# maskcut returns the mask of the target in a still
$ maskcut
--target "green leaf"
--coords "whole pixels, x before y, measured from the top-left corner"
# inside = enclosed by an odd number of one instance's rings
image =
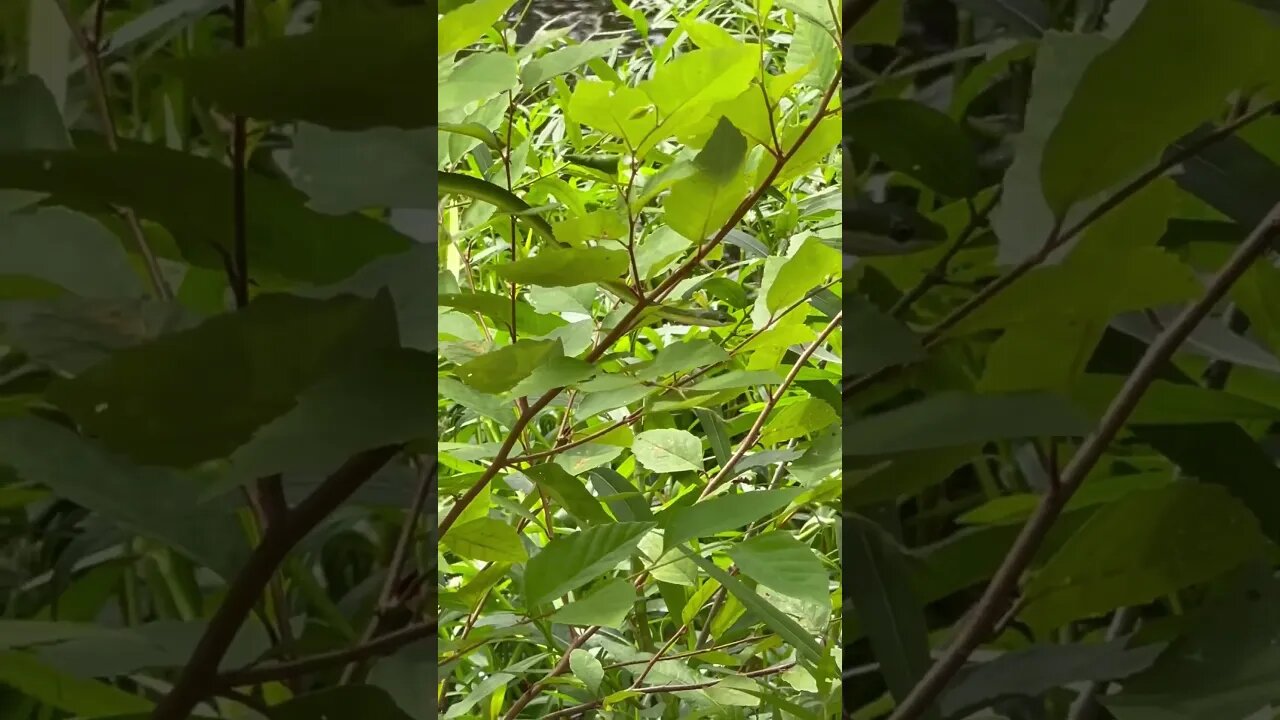
[[[505,562],[518,563],[526,560],[528,555],[515,528],[500,520],[486,517],[472,520],[460,525],[451,527],[441,539],[442,543],[460,557],[489,562]]]
[[[653,361],[641,367],[635,374],[638,379],[650,381],[682,372],[715,365],[728,360],[729,354],[718,344],[706,339],[696,339],[682,342],[675,342],[663,348]]]
[[[364,357],[354,366],[324,380],[302,392],[291,410],[260,427],[249,442],[236,450],[230,457],[229,475],[243,482],[278,473],[325,475],[359,452],[394,443],[403,443],[432,436],[436,430],[433,392],[426,380],[434,376],[436,361],[431,355],[417,351],[399,349]]]
[[[820,663],[823,655],[822,649],[798,623],[765,601],[755,592],[739,580],[717,566],[712,561],[689,550],[687,546],[681,545],[679,549],[718,582],[749,611],[755,615],[786,642],[796,649],[800,656],[813,663]]]
[[[512,319],[512,303],[508,296],[480,291],[458,294],[440,294],[435,302],[441,307],[450,307],[460,310],[480,313],[505,326],[510,326]],[[538,313],[528,303],[518,299],[514,306],[515,320],[521,333],[538,336],[545,335],[567,324],[563,319],[555,315]]]
[[[447,13],[438,23],[438,55],[444,55],[466,47],[479,40],[488,29],[504,16],[516,0],[475,0]]]
[[[1256,520],[1246,507],[1220,487],[1185,482],[1131,494],[1098,510],[1028,583],[1024,592],[1028,603],[1021,616],[1034,627],[1049,630],[1071,620],[1096,615],[1121,606],[1140,605],[1183,588],[1219,576],[1262,552],[1264,540]]]
[[[1250,228],[1262,222],[1269,210],[1280,198],[1280,166],[1275,158],[1267,156],[1239,136],[1232,136],[1215,141],[1181,164],[1181,171],[1172,177],[1179,187],[1193,194],[1241,225]],[[1211,126],[1205,125],[1174,143],[1170,151],[1186,150],[1192,143],[1202,140],[1215,129]],[[1265,121],[1260,120],[1253,128]]]
[[[0,302],[0,321],[3,325],[6,341],[26,354],[32,362],[69,374],[79,373],[106,359],[115,351],[149,342],[162,335],[191,327],[196,320],[175,303],[140,299],[110,299],[65,295],[49,300]]]
[[[468,385],[483,392],[496,393],[508,390],[527,377],[551,356],[563,353],[559,341],[541,340],[520,340],[515,343],[484,354],[474,358],[456,368],[457,376]]]
[[[598,495],[607,498],[606,502],[616,518],[626,522],[651,520],[653,516],[646,499],[630,482],[615,471],[607,468],[596,468],[590,471],[590,477]]]
[[[570,668],[574,676],[582,680],[593,694],[598,694],[604,675],[603,664],[587,650],[576,648],[570,652]]]
[[[1068,262],[1055,266],[1037,268],[955,325],[950,332],[962,334],[993,328],[1003,328],[1022,323],[1041,322],[1055,317],[1082,320],[1106,320],[1125,311],[1146,309],[1198,298],[1204,291],[1192,268],[1167,251],[1156,247],[1138,247],[1110,252],[1105,262]]]
[[[1280,409],[1229,393],[1196,386],[1156,380],[1143,395],[1127,420],[1129,425],[1158,425],[1191,424],[1276,419],[1280,414]],[[1112,400],[1119,392],[1127,376],[1090,374],[1078,379],[1071,392],[1071,399],[1079,407],[1100,418]]]
[[[506,91],[513,89],[517,82],[518,67],[515,58],[503,52],[490,52],[469,55],[450,68],[447,75],[438,78],[437,107],[439,112],[449,111],[474,103],[494,98]]]
[[[144,698],[121,690],[113,686],[96,680],[77,678],[63,673],[44,664],[28,653],[11,651],[0,653],[0,682],[20,692],[52,707],[84,717],[100,717],[108,715],[145,712],[150,710],[154,704]]]
[[[552,78],[565,74],[594,59],[606,56],[623,44],[621,38],[610,40],[590,40],[558,49],[532,60],[521,69],[520,80],[526,89],[532,89]]]
[[[1188,475],[1225,488],[1254,512],[1265,532],[1273,541],[1280,542],[1280,470],[1271,456],[1241,426],[1234,423],[1161,426],[1132,426],[1131,431],[1139,442],[1149,445]],[[1146,348],[1143,343],[1130,337],[1111,331],[1100,346],[1094,360],[1097,372],[1128,373]],[[1176,369],[1165,368],[1160,377],[1190,385],[1196,382]]]
[[[689,540],[743,527],[785,507],[803,491],[797,488],[764,490],[716,496],[687,506],[676,506],[658,515],[659,523],[663,529],[664,549],[672,548]]]
[[[160,147],[127,142],[118,153],[81,143],[80,149],[63,151],[27,151],[0,155],[0,187],[51,193],[53,203],[95,212],[104,204],[131,207],[141,217],[158,223],[171,232],[183,258],[197,266],[224,271],[223,254],[231,252],[230,243],[234,236],[231,197],[225,189],[231,185],[231,171],[219,162]],[[249,172],[246,182],[248,238],[253,248],[251,274],[320,284],[340,281],[377,257],[409,250],[410,240],[378,220],[358,215],[327,216],[305,208],[303,194],[287,185]],[[160,246],[155,251],[166,258],[177,253]]]
[[[1227,591],[1214,598],[1183,637],[1178,638],[1150,669],[1124,682],[1123,690],[1100,700],[1118,720],[1218,720],[1222,718],[1268,717],[1255,712],[1273,707],[1280,685],[1280,587],[1267,571],[1253,572],[1232,582]]]
[[[741,133],[727,118],[721,117],[702,149],[694,159],[694,163],[705,177],[719,183],[728,183],[738,174],[745,159],[747,144]]]
[[[749,191],[746,175],[738,175],[721,182],[703,171],[693,176],[675,182],[663,203],[665,224],[692,242],[701,242],[717,231],[727,222]]]
[[[966,132],[947,115],[918,102],[899,99],[881,99],[845,108],[843,114],[844,133],[857,145],[874,153],[892,169],[914,178],[937,192],[954,197],[970,197],[981,189],[978,173],[977,153]]]
[[[398,707],[385,690],[369,685],[350,685],[319,690],[296,696],[284,702],[271,707],[268,717],[272,720],[312,720],[329,717],[360,717],[372,720],[415,720]]]
[[[47,397],[109,446],[140,462],[185,465],[224,456],[248,441],[256,429],[291,409],[298,394],[333,371],[337,365],[360,354],[395,347],[396,331],[389,296],[372,301],[345,296],[329,300],[313,300],[284,295],[266,295],[241,312],[217,316],[192,329],[167,335],[149,343],[125,349],[74,378],[54,380]]]
[[[1041,184],[1041,173],[1045,146],[1063,116],[1063,112],[1090,63],[1110,44],[1107,38],[1099,34],[1065,33],[1051,30],[1040,40],[1031,81],[1031,95],[1026,107],[1026,120],[1022,131],[1014,140],[1014,160],[1004,174],[1001,199],[990,217],[999,242],[998,261],[1002,264],[1015,264],[1040,250],[1055,225],[1055,214],[1046,200]]]
[[[608,571],[633,553],[643,535],[656,525],[649,522],[623,522],[593,527],[570,535],[559,534],[528,561],[525,572],[525,596],[530,607],[541,605],[578,587]]]
[[[687,431],[671,429],[659,429],[642,432],[636,435],[632,446],[632,450],[640,464],[652,472],[665,473],[691,471],[701,471],[703,467],[703,452],[701,442],[697,437]]]
[[[612,628],[622,628],[627,615],[634,606],[636,599],[636,590],[632,583],[625,579],[617,578],[605,582],[585,597],[569,603],[558,610],[549,617],[551,621],[570,625],[587,626],[597,625]]]
[[[850,507],[868,506],[914,495],[924,489],[940,483],[979,453],[980,447],[969,445],[958,446],[881,455],[876,454],[856,460],[857,467],[846,470],[842,501]]]
[[[118,677],[144,670],[162,668],[180,668],[185,665],[209,625],[203,621],[158,620],[127,628],[99,628],[100,632],[86,633],[60,641],[41,644],[32,650],[39,661],[58,671],[82,678]],[[251,620],[239,630],[218,667],[229,670],[252,663],[271,647],[270,638],[261,624]]]
[[[661,128],[645,141],[641,150],[656,146],[661,140],[684,131],[690,127],[706,121],[710,110],[719,103],[735,98],[748,89],[759,73],[760,47],[738,43],[731,46],[700,49],[684,53],[656,69],[652,78],[640,84],[637,88],[645,93],[656,108]]]
[[[331,298],[345,294],[373,299],[385,290],[389,292],[394,302],[402,347],[436,353],[438,311],[434,283],[422,282],[424,275],[434,267],[436,248],[434,244],[416,243],[407,251],[377,258],[338,283],[297,293],[309,297]]]
[[[54,423],[29,416],[0,419],[0,463],[12,468],[21,478],[48,486],[58,495],[91,510],[129,530],[168,544],[227,579],[235,577],[248,553],[233,505],[222,501],[197,502],[203,487],[192,479],[167,469],[136,467],[98,448],[95,444]]]
[[[850,568],[846,573],[847,591],[869,636],[872,648],[888,687],[896,701],[904,699],[931,665],[928,631],[922,607],[911,586],[905,556],[892,538],[872,522],[858,515],[845,517],[845,536],[842,560]]]
[[[954,392],[945,392],[880,414],[853,420],[844,426],[844,455],[873,455],[974,444],[992,440],[1052,436],[1084,436],[1093,427],[1079,411],[1058,396],[1041,393],[1022,393],[1002,395],[977,395]]]
[[[137,297],[144,294],[141,278],[135,273],[116,236],[91,217],[59,208],[40,208],[30,213],[17,213],[4,216],[0,231],[0,271],[4,276],[19,275],[39,278],[82,296],[105,298]]]
[[[309,123],[300,123],[294,135],[290,160],[294,185],[310,198],[308,207],[326,214],[343,214],[378,207],[429,209],[435,207],[435,194],[431,178],[435,171],[436,131],[430,128],[416,130],[382,127],[359,131],[340,131]]]
[[[609,523],[610,519],[601,506],[600,501],[589,492],[581,480],[565,471],[561,466],[553,463],[544,463],[527,469],[522,472],[532,479],[540,486],[544,488],[558,504],[581,521],[596,524]]]
[[[628,257],[625,251],[596,247],[574,248],[556,248],[544,247],[537,255],[499,266],[495,270],[499,276],[511,282],[549,287],[570,287],[588,283],[601,283],[618,279],[628,271]]]
[[[940,698],[940,707],[946,717],[955,717],[1002,699],[1014,697],[1038,697],[1056,688],[1083,682],[1118,681],[1148,668],[1166,647],[1162,643],[1129,648],[1127,637],[1102,643],[1035,646],[1022,650],[1006,653],[997,658],[961,672],[952,685]]]
[[[753,371],[733,370],[730,371],[695,383],[691,389],[696,392],[712,392],[729,389],[733,389],[758,385],[778,385],[784,379],[773,370],[757,370]]]
[[[830,277],[841,273],[842,257],[839,251],[827,245],[817,238],[809,238],[781,267],[768,288],[766,306],[770,313],[775,313],[804,298],[806,294]]]
[[[1045,147],[1041,176],[1045,198],[1057,217],[1062,217],[1072,205],[1122,182],[1155,160],[1164,148],[1222,109],[1229,92],[1265,81],[1279,61],[1280,30],[1266,22],[1256,10],[1231,0],[1171,0],[1149,3],[1117,41],[1090,64]],[[1184,38],[1180,43],[1169,43],[1171,37]],[[1135,117],[1146,118],[1142,123],[1132,122]]]
[[[405,92],[429,75],[428,58],[422,50],[436,30],[434,9],[415,7],[350,14],[340,23],[322,23],[309,33],[272,38],[248,48],[181,60],[173,67],[194,96],[211,101],[224,112],[280,122],[300,120],[338,129],[353,130],[387,126],[403,128],[427,127],[436,121],[434,98],[427,93]]]
[[[1064,509],[1068,511],[1106,504],[1116,501],[1133,492],[1158,488],[1173,481],[1169,471],[1154,471],[1106,478],[1089,479],[1069,500]],[[1015,524],[1024,522],[1033,512],[1041,500],[1041,496],[1031,493],[1016,493],[995,498],[958,517],[955,521],[962,524]]]
[[[817,432],[838,421],[839,417],[829,403],[818,398],[806,397],[783,406],[769,418],[759,440],[766,445],[773,445]]]
[[[862,374],[871,373],[893,365],[913,363],[924,358],[925,353],[918,336],[904,325],[882,312],[868,300],[856,295],[843,297],[846,314],[843,329],[849,338],[859,338],[858,342],[845,344],[843,371],[847,374]]]
[[[820,604],[829,604],[829,577],[820,559],[809,546],[799,541],[790,533],[783,531],[774,531],[753,537],[730,548],[728,554],[741,571],[761,584],[786,595]]]
[[[0,85],[0,152],[11,152],[25,150],[67,150],[72,146],[56,101],[43,81],[34,75],[22,75],[15,80]]]

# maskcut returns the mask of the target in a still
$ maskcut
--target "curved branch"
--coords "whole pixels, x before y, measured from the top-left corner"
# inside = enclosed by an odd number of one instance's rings
[[[173,687],[153,711],[152,720],[185,720],[198,703],[213,692],[218,666],[237,633],[287,554],[307,533],[327,517],[401,450],[401,445],[397,444],[356,454],[323,482],[320,487],[287,514],[281,522],[270,527],[230,586],[227,593]]]
[[[289,679],[344,664],[388,655],[405,646],[434,635],[437,629],[437,620],[411,625],[375,638],[365,643],[340,650],[315,655],[288,662],[222,673],[213,680],[214,687],[219,689],[259,684],[265,682]]]

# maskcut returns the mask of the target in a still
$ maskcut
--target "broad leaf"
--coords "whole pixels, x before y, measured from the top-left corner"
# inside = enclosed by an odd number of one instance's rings
[[[945,114],[914,101],[894,99],[883,99],[845,108],[843,116],[844,132],[856,144],[873,152],[892,169],[915,178],[928,187],[941,193],[957,197],[971,196],[980,189],[976,150],[964,130]]]
[[[1056,216],[1062,217],[1070,206],[1127,179],[1155,160],[1164,148],[1221,109],[1230,92],[1262,82],[1280,60],[1280,29],[1268,24],[1257,11],[1233,0],[1171,0],[1148,3],[1122,36],[1089,65],[1045,147],[1041,176],[1045,197]],[[1180,43],[1169,43],[1169,37],[1184,38]],[[1146,122],[1131,122],[1140,115]]]
[[[635,588],[627,579],[613,579],[602,584],[584,597],[568,603],[550,616],[550,621],[573,625],[586,626],[598,625],[613,628],[621,628],[628,613],[634,608],[637,596]]]
[[[549,287],[570,287],[587,283],[599,283],[615,280],[623,276],[628,266],[627,255],[624,251],[591,247],[587,248],[544,248],[537,255],[498,267],[497,274],[511,282]]]
[[[472,520],[451,528],[441,539],[441,543],[463,558],[488,562],[506,562],[517,563],[525,561],[528,556],[514,527],[500,520],[485,517]]]
[[[921,604],[917,600],[911,586],[905,557],[892,539],[880,528],[861,516],[855,515],[846,518],[842,561],[847,563],[847,591],[869,636],[872,648],[891,693],[898,700],[904,699],[930,666],[928,631]]]
[[[1024,589],[1028,604],[1021,616],[1035,627],[1048,630],[1069,621],[1127,605],[1138,605],[1183,588],[1219,576],[1261,553],[1264,541],[1256,520],[1242,504],[1217,486],[1178,482],[1159,489],[1136,492],[1098,510],[1057,553],[1052,556]]]
[[[156,146],[128,143],[118,153],[86,144],[75,150],[14,152],[0,155],[0,187],[50,193],[54,203],[95,211],[108,204],[130,207],[143,218],[160,223],[173,235],[177,248],[158,245],[155,251],[165,257],[180,257],[198,266],[224,271],[223,253],[229,254],[233,230],[230,170],[216,161]],[[324,284],[341,280],[375,258],[409,249],[409,239],[376,220],[358,215],[326,216],[305,208],[303,194],[286,185],[250,172],[247,179],[247,235],[252,251],[251,274]]]
[[[701,441],[691,433],[682,430],[666,429],[645,431],[636,435],[632,448],[638,461],[648,470],[660,473],[699,471],[703,470],[703,451]]]
[[[524,591],[529,607],[543,604],[594,579],[624,560],[634,552],[642,536],[654,527],[654,523],[640,522],[623,522],[593,527],[570,535],[558,535],[528,561],[525,572]]]
[[[428,58],[422,50],[435,32],[435,11],[422,6],[349,15],[340,23],[325,23],[308,33],[272,39],[249,48],[182,60],[176,68],[192,93],[213,103],[226,112],[279,121],[301,120],[345,130],[390,126],[403,128],[426,127],[436,120],[434,104],[429,92],[405,92],[429,76]]]
[[[695,538],[705,537],[729,530],[740,528],[785,507],[801,492],[797,489],[780,489],[776,490],[763,490],[716,496],[684,507],[675,507],[660,514],[658,518],[663,530],[664,548],[671,548]]]
[[[394,347],[396,333],[388,296],[372,301],[344,297],[323,301],[280,295],[261,297],[242,313],[217,316],[190,330],[166,335],[152,342],[118,351],[111,358],[74,378],[55,381],[49,392],[50,399],[106,444],[142,462],[185,465],[223,456],[246,442],[259,427],[290,410],[298,394],[359,353]]]
[[[1061,397],[1040,393],[1023,393],[1003,395],[976,395],[951,392],[932,396],[924,400],[876,415],[853,420],[844,427],[844,455],[872,455],[964,445],[992,440],[1049,436],[1082,436],[1091,430],[1091,425],[1079,411]]]

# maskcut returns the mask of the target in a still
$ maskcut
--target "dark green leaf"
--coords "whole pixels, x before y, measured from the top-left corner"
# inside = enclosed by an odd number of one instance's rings
[[[654,523],[638,522],[624,522],[592,527],[571,535],[558,535],[528,561],[525,572],[525,596],[530,607],[545,603],[596,578],[632,554],[642,536],[654,527]]]
[[[56,203],[96,211],[108,204],[131,207],[142,217],[161,224],[172,233],[183,258],[202,267],[224,270],[222,253],[228,253],[233,232],[229,169],[215,161],[159,147],[128,143],[119,153],[97,148],[68,151],[30,151],[0,155],[0,187],[49,192]],[[284,184],[250,173],[247,179],[247,219],[253,274],[316,283],[330,283],[343,279],[377,257],[409,249],[409,239],[373,219],[357,215],[327,216],[305,208],[302,193]]]
[[[372,301],[347,296],[321,301],[282,295],[262,296],[239,314],[217,316],[190,330],[166,335],[152,342],[118,351],[111,358],[74,378],[54,381],[48,398],[109,446],[141,462],[181,465],[222,457],[246,442],[259,427],[288,411],[299,393],[354,356],[395,346],[396,332],[389,296]]]
[[[930,665],[928,631],[923,612],[910,584],[906,560],[894,541],[872,522],[858,515],[845,517],[842,561],[847,564],[845,593],[850,597],[870,638],[872,648],[891,693],[899,702],[907,695]]]
[[[436,31],[435,8],[417,7],[350,15],[341,23],[325,24],[305,34],[275,38],[249,48],[183,60],[176,67],[192,94],[213,102],[225,112],[278,121],[301,120],[340,129],[352,130],[386,126],[405,128],[426,127],[436,122],[435,98],[430,93],[409,91],[430,76],[424,49]]]
[[[844,132],[854,143],[873,152],[892,169],[912,177],[934,190],[955,197],[969,197],[980,189],[976,151],[965,131],[945,114],[914,101],[895,99],[884,99],[845,108],[843,116]]]
[[[924,400],[870,417],[858,418],[844,426],[844,455],[872,455],[964,445],[992,440],[1048,436],[1081,436],[1090,431],[1092,426],[1079,411],[1058,396],[1041,393],[1022,393],[1002,395],[977,395],[949,392],[932,396]]]

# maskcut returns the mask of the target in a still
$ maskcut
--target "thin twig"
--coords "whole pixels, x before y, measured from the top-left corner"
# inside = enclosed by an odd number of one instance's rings
[[[171,690],[153,711],[152,720],[185,720],[196,705],[213,691],[219,664],[258,599],[291,549],[394,457],[401,449],[398,444],[356,454],[331,475],[310,495],[289,512],[283,521],[269,528],[232,583]]]
[[[422,463],[419,469],[419,482],[399,535],[384,582],[374,607],[373,615],[357,645],[367,645],[373,640],[386,614],[393,606],[392,601],[403,569],[409,555],[409,548],[414,538],[418,522],[430,490],[437,467],[437,462],[433,459]],[[353,660],[343,671],[340,684],[348,684],[359,669],[359,663]]]
[[[698,499],[705,499],[728,478],[732,477],[733,470],[737,464],[756,442],[768,417],[794,381],[809,359],[841,323],[844,311],[839,311],[823,329],[814,341],[807,346],[776,390],[769,396],[762,411],[734,453],[724,464],[719,472],[706,486]]]
[[[897,301],[888,312],[891,317],[898,318],[905,314],[910,307],[933,287],[945,280],[950,263],[983,224],[998,202],[1000,196],[998,192],[981,210],[975,209],[971,200],[969,200],[970,219],[957,238],[921,280]]]
[[[116,153],[119,149],[117,130],[110,107],[97,44],[100,38],[90,39],[71,10],[67,0],[55,0],[77,45],[85,57],[90,88],[101,121],[104,127],[104,138],[109,150]],[[120,207],[119,211],[129,227],[144,263],[157,298],[161,300],[172,300],[173,294],[164,278],[157,259],[148,242],[144,230],[132,208]]]
[[[337,651],[309,656],[293,661],[227,672],[219,674],[213,682],[216,687],[241,687],[298,677],[344,664],[388,655],[405,646],[434,635],[437,629],[437,620],[432,620],[414,624],[380,636],[364,643]]]
[[[546,676],[529,686],[515,702],[508,712],[503,716],[503,720],[514,720],[528,703],[541,691],[548,681],[564,673],[569,668],[572,651],[580,647],[599,630],[599,625],[589,628],[571,642],[565,650],[561,659]]]
[[[1094,432],[1084,441],[1063,472],[1058,487],[1044,495],[951,645],[941,659],[935,663],[890,716],[890,720],[913,720],[929,710],[946,686],[981,642],[988,636],[1020,579],[1070,498],[1119,432],[1162,366],[1167,362],[1191,333],[1280,233],[1280,206],[1279,202],[1240,245],[1211,281],[1203,297],[1185,309],[1178,317],[1149,347],[1113,401]]]
[[[636,692],[647,694],[693,691],[712,687],[724,681],[720,679],[696,683],[661,685],[630,689]],[[542,720],[552,720],[556,718],[562,718],[584,713],[601,705],[604,700],[595,700],[569,708],[557,711],[541,716]],[[755,678],[768,676],[784,672],[796,666],[796,661],[789,661],[777,665],[728,677],[738,677]]]

